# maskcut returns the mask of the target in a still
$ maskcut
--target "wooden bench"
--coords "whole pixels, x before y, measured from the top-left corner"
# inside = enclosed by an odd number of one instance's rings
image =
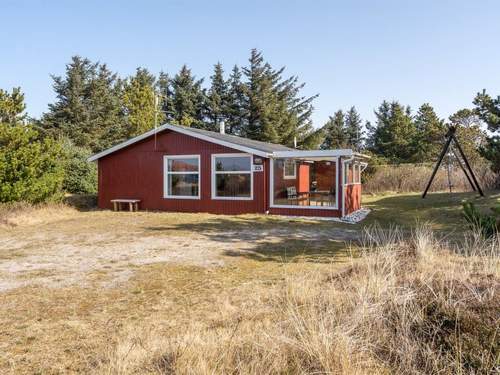
[[[129,211],[133,212],[134,211],[138,211],[140,200],[136,199],[114,199],[110,201],[113,203],[113,207],[114,211],[120,211],[121,209],[121,205],[124,204],[128,204],[129,206]]]

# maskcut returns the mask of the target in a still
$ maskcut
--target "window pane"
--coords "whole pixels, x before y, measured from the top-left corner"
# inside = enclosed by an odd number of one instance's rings
[[[177,172],[197,172],[198,170],[198,159],[196,158],[184,158],[180,159],[168,159],[168,171]]]
[[[295,165],[296,165],[294,160],[286,160],[285,163],[284,168],[285,166],[285,172],[284,172],[286,177],[295,177]]]
[[[199,178],[198,174],[168,174],[168,195],[175,196],[198,196],[199,186]]]
[[[216,197],[251,197],[251,174],[216,174]]]
[[[215,159],[216,167],[216,171],[251,171],[251,162],[250,157],[216,157]]]

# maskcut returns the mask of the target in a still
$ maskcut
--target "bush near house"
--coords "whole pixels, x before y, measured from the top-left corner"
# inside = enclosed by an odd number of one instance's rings
[[[466,221],[468,222],[471,229],[476,231],[482,234],[485,238],[489,238],[493,237],[498,234],[500,226],[500,205],[491,208],[491,213],[487,214],[482,212],[471,202],[463,202],[463,214]]]
[[[62,186],[64,175],[63,163],[64,155],[60,144],[52,139],[46,138],[40,138],[39,133],[32,126],[16,125],[1,123],[0,128],[0,202],[23,201],[34,203],[62,198]]]
[[[87,161],[87,158],[92,155],[92,151],[86,148],[75,146],[69,139],[63,142],[63,147],[66,161],[65,164],[65,174],[63,183],[63,187],[66,192],[74,194],[97,194],[97,168],[96,163],[91,163]]]

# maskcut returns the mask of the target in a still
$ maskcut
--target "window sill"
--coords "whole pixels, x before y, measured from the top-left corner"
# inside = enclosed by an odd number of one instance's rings
[[[199,200],[201,199],[200,196],[164,196],[163,199],[174,199],[179,200],[177,199],[185,200],[183,199],[192,200]]]
[[[231,201],[235,200],[240,201],[249,201],[253,200],[253,197],[216,197],[212,196],[211,199],[214,200],[231,200]]]

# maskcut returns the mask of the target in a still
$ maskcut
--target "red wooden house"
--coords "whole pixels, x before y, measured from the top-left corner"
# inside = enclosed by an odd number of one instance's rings
[[[98,161],[98,207],[111,208],[113,199],[139,199],[141,209],[187,212],[204,212],[222,214],[263,213],[304,216],[341,217],[361,208],[361,172],[366,166],[367,157],[350,149],[328,150],[298,150],[279,145],[256,141],[228,134],[166,124],[92,156],[89,161]]]

